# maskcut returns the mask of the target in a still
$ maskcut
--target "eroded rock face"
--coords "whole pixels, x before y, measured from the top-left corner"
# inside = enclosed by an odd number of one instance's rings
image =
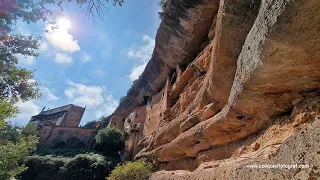
[[[200,153],[197,164],[203,163],[197,169],[193,169],[190,165],[196,161],[188,161],[190,169],[185,167],[182,169],[191,170],[195,170],[192,172],[183,170],[175,171],[160,171],[154,174],[151,179],[161,180],[162,179],[186,180],[213,179],[268,179],[318,179],[320,175],[320,133],[318,129],[320,128],[320,97],[310,96],[295,107],[290,116],[285,116],[281,118],[274,119],[273,123],[258,135],[252,136],[243,141],[231,144],[221,147],[222,151],[218,149],[214,149],[210,151]],[[215,159],[218,155],[211,152],[218,152],[227,154],[231,153],[232,157],[220,159]],[[257,151],[252,147],[257,143],[262,145]],[[166,168],[169,169],[175,169],[176,167],[169,163]],[[271,165],[282,165],[282,168],[271,168]],[[256,165],[262,165],[270,168],[257,168]],[[301,123],[301,118],[304,118],[304,123]],[[304,166],[296,167],[296,165],[306,165]],[[213,159],[216,161],[206,162]],[[175,165],[180,165],[176,161]],[[183,162],[183,159],[178,160]],[[183,167],[181,164],[179,167]],[[299,126],[296,125],[298,122]]]
[[[214,17],[218,10],[219,0],[171,0],[159,28],[158,29],[155,42],[155,48],[152,57],[141,76],[136,84],[121,103],[114,113],[114,114],[122,116],[118,119],[124,119],[133,109],[136,106],[144,104],[147,98],[151,96],[163,87],[169,75],[178,64],[185,65],[189,64],[199,53],[204,43],[208,41],[208,34]],[[116,121],[121,121],[117,119]],[[120,122],[115,123],[119,124]]]
[[[193,172],[209,177],[213,174],[207,173],[213,168],[206,168],[201,164],[212,160],[226,163],[225,168],[235,177],[247,177],[247,171],[239,172],[235,169],[241,166],[232,166],[227,163],[236,163],[231,158],[249,153],[259,153],[265,146],[264,142],[254,140],[257,133],[267,142],[271,144],[272,138],[268,138],[264,135],[279,136],[279,145],[306,123],[317,118],[319,99],[317,93],[320,87],[320,23],[320,2],[316,0],[287,1],[283,0],[238,0],[204,1],[171,0],[169,4],[168,11],[159,28],[156,39],[156,46],[152,58],[137,84],[117,109],[112,117],[115,124],[121,129],[121,119],[125,118],[137,104],[146,104],[146,123],[143,130],[145,138],[142,150],[136,154],[135,159],[145,157],[157,164],[161,163],[161,169],[174,170],[180,169],[192,171],[199,167],[204,168]],[[176,178],[197,177],[192,174],[184,172],[177,172]],[[270,149],[261,156],[266,156],[273,153],[279,146]],[[152,176],[156,178],[169,177],[162,173]],[[277,127],[285,131],[281,134],[273,132]],[[291,125],[279,127],[283,120]],[[213,176],[218,179],[223,178],[221,174]],[[309,159],[317,155],[312,153]],[[205,41],[205,48],[200,47]],[[311,129],[310,136],[314,136]]]

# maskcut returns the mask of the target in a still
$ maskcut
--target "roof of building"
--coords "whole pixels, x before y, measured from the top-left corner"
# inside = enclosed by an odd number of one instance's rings
[[[60,107],[49,109],[45,111],[42,112],[46,112],[58,109],[64,110],[62,109],[69,106],[75,106],[83,108],[83,107],[72,104],[67,104],[69,105],[65,105]]]

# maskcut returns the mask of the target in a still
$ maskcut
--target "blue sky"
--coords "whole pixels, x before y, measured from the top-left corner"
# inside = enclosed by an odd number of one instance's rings
[[[105,15],[104,22],[100,21],[93,25],[92,21],[81,11],[70,4],[67,7],[64,12],[64,16],[58,19],[68,20],[71,24],[70,28],[66,29],[60,28],[60,30],[54,32],[50,31],[46,33],[45,32],[49,25],[41,23],[28,25],[22,24],[17,24],[18,31],[23,34],[30,34],[41,36],[42,40],[42,44],[39,51],[40,55],[38,58],[25,57],[19,57],[20,66],[32,70],[36,69],[34,79],[41,84],[41,90],[43,95],[41,99],[18,103],[20,113],[17,118],[12,119],[13,123],[24,125],[28,122],[31,116],[39,113],[43,107],[52,108],[72,103],[76,105],[87,107],[81,124],[91,120],[97,119],[103,115],[106,116],[112,113],[118,105],[120,97],[125,95],[127,90],[131,85],[133,80],[139,77],[151,56],[154,46],[154,40],[160,21],[157,12],[159,11],[158,0],[140,0],[134,1],[126,0],[122,7],[116,7],[110,6],[108,11]]]

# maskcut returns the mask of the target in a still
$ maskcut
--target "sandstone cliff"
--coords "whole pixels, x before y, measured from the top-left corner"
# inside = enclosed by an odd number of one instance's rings
[[[319,105],[320,71],[320,0],[196,0],[170,0],[157,34],[155,48],[151,59],[141,77],[111,117],[110,123],[127,132],[127,155],[130,159],[146,157],[164,170],[185,170],[170,172],[161,171],[153,175],[153,179],[213,179],[232,179],[236,178],[255,179],[266,178],[270,179],[311,178],[319,177],[319,151],[320,147],[318,130],[320,109]],[[299,171],[254,170],[244,166],[256,162],[273,163],[309,164],[311,168]],[[138,118],[143,113],[143,120]]]

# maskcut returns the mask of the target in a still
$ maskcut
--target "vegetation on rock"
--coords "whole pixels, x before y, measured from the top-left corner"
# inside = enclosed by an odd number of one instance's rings
[[[127,162],[122,165],[117,166],[111,173],[107,179],[110,180],[144,180],[146,179],[152,174],[153,170],[152,166],[146,163],[145,161],[139,160],[140,161],[131,162]]]
[[[166,10],[166,8],[168,4],[168,0],[160,0],[158,4],[159,4],[162,10],[163,11],[159,11],[158,14],[160,19],[162,19]]]

